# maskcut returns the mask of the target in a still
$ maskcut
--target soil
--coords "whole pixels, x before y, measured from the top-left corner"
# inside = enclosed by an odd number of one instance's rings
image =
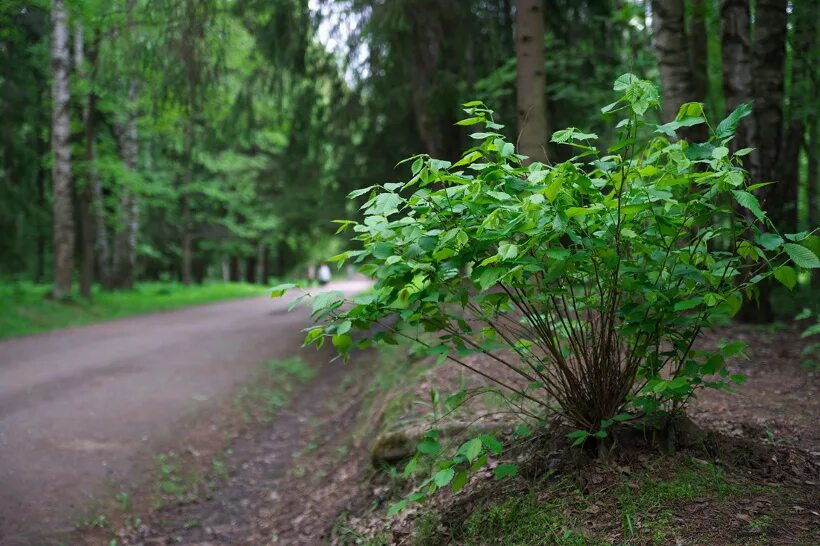
[[[749,360],[735,359],[728,365],[749,377],[748,382],[731,393],[705,390],[692,405],[690,416],[709,433],[710,449],[687,446],[667,460],[645,450],[627,450],[606,464],[566,451],[562,438],[544,437],[540,460],[521,460],[522,473],[530,480],[545,469],[561,469],[584,494],[602,498],[592,508],[585,529],[611,541],[623,541],[621,523],[605,493],[615,487],[634,486],[635,477],[650,468],[659,473],[679,465],[713,462],[726,473],[727,483],[741,491],[755,492],[721,500],[697,499],[674,504],[674,521],[686,532],[675,540],[682,544],[808,544],[820,542],[820,438],[817,431],[819,375],[798,364],[802,343],[796,329],[732,326],[705,337],[704,345],[715,344],[724,338],[743,339],[750,343]],[[234,471],[214,490],[212,498],[171,506],[144,515],[142,526],[114,529],[119,544],[292,544],[357,543],[378,535],[389,543],[410,544],[421,510],[411,510],[392,518],[385,517],[386,507],[403,492],[389,474],[371,468],[368,449],[374,436],[362,432],[362,421],[376,422],[370,381],[377,357],[363,352],[347,368],[337,361],[322,368],[317,378],[270,425],[249,430],[230,442],[228,464]],[[495,502],[501,494],[487,471],[456,496],[438,495],[427,505],[457,522],[481,503]],[[432,386],[445,392],[460,380],[461,374],[445,364],[425,375],[415,394]],[[531,483],[517,478],[504,485],[507,494],[531,490]],[[764,535],[756,534],[752,524],[772,516],[775,522]],[[429,543],[459,543],[444,528]],[[86,530],[84,537],[90,543],[112,534]],[[416,422],[424,416],[401,414],[402,422]]]

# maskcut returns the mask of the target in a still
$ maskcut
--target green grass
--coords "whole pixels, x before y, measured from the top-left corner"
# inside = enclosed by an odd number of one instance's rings
[[[236,396],[233,403],[246,422],[254,422],[269,423],[275,418],[279,410],[290,402],[297,388],[313,379],[317,373],[315,369],[297,357],[286,359],[272,359],[265,364],[264,373],[255,381],[243,387]]]
[[[91,303],[76,295],[60,302],[47,299],[51,286],[24,282],[14,284],[0,283],[0,339],[98,322],[111,319],[235,298],[263,295],[267,287],[262,285],[216,282],[186,287],[178,283],[160,282],[138,283],[132,291],[103,292],[96,288]]]
[[[615,483],[605,489],[606,493],[584,494],[570,477],[549,477],[527,490],[502,492],[475,507],[463,523],[451,527],[456,543],[468,545],[492,544],[511,545],[531,545],[550,544],[572,546],[607,544],[612,543],[590,531],[588,520],[596,520],[611,532],[618,532],[622,538],[621,544],[669,544],[678,530],[674,515],[681,505],[701,501],[720,503],[744,492],[727,482],[721,469],[711,464],[704,464],[682,458],[662,459],[630,476],[628,482]],[[427,512],[417,521],[413,544],[437,543],[436,533],[442,514],[433,510]],[[762,529],[770,525],[771,521],[761,518],[753,524]]]

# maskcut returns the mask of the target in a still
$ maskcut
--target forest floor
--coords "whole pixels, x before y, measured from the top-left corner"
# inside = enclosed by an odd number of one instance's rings
[[[3,304],[0,308],[0,339],[32,334],[68,327],[77,326],[146,313],[167,310],[231,299],[264,295],[267,287],[255,284],[216,282],[187,286],[174,282],[138,282],[132,290],[107,292],[101,291],[95,286],[92,300],[88,301],[75,294],[65,301],[58,301],[48,298],[51,286],[24,283],[0,283],[0,300]]]
[[[669,455],[641,446],[624,449],[605,464],[579,450],[567,450],[565,438],[541,434],[504,454],[522,467],[519,477],[501,482],[492,479],[490,470],[478,473],[458,495],[440,493],[428,502],[387,518],[387,507],[407,493],[412,485],[388,468],[374,469],[370,456],[375,434],[397,423],[420,423],[429,418],[423,402],[431,387],[445,393],[464,380],[450,365],[433,366],[423,360],[409,365],[405,354],[361,353],[348,368],[337,363],[314,366],[315,379],[306,381],[287,405],[274,409],[268,421],[238,427],[215,443],[213,429],[191,433],[180,452],[184,456],[173,468],[199,468],[201,485],[169,493],[156,503],[157,486],[165,479],[160,467],[152,488],[135,491],[131,506],[112,501],[107,508],[108,520],[88,522],[68,543],[103,544],[375,544],[820,544],[820,436],[815,422],[820,415],[820,376],[799,364],[801,343],[796,329],[730,326],[703,340],[708,346],[727,336],[750,343],[750,360],[732,360],[730,367],[750,379],[734,393],[704,391],[689,414],[708,434],[700,445],[686,445]],[[511,423],[493,422],[503,433]]]

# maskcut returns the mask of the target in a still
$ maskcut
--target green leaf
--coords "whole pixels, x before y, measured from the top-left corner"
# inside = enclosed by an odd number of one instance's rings
[[[295,308],[305,299],[309,297],[309,294],[305,293],[298,297],[294,300],[288,305],[288,310],[289,312],[293,310]]]
[[[463,488],[467,481],[468,475],[466,469],[461,469],[455,476],[451,484],[451,492],[456,493]]]
[[[387,513],[388,517],[392,516],[403,510],[407,505],[409,501],[408,499],[404,499],[390,506]]]
[[[778,235],[771,233],[761,233],[756,236],[755,239],[760,246],[767,250],[773,250],[779,247],[784,242],[782,238]]]
[[[480,454],[482,450],[482,443],[479,438],[475,438],[466,442],[459,448],[458,453],[464,455],[471,464]]]
[[[721,159],[729,155],[729,149],[723,146],[719,146],[721,147],[716,147],[712,152],[712,157],[715,159]]]
[[[283,283],[285,284],[280,284],[273,287],[269,290],[271,298],[277,298],[282,296],[288,290],[293,288],[297,285],[293,283]]]
[[[428,455],[434,455],[440,452],[441,447],[437,440],[427,437],[420,441],[416,449],[421,453]]]
[[[408,479],[415,471],[417,467],[418,461],[418,454],[409,460],[403,471],[403,476]]]
[[[675,303],[674,308],[673,306],[674,311],[680,311],[692,309],[698,306],[704,302],[703,297],[699,297],[693,298]]]
[[[447,468],[437,472],[434,476],[434,483],[440,488],[445,486],[449,484],[453,479],[455,475],[455,472],[453,468]]]
[[[798,279],[797,274],[793,268],[784,265],[777,267],[774,271],[774,278],[777,280],[791,291],[796,286]]]
[[[338,325],[337,324],[336,330],[336,334],[345,334],[351,330],[352,324],[350,320],[345,320]]]
[[[525,437],[531,435],[533,431],[532,430],[531,428],[525,425],[518,425],[514,431],[514,436]]]
[[[341,353],[346,353],[350,348],[353,344],[352,338],[346,334],[339,334],[332,336],[331,340],[334,347]]]
[[[637,82],[640,80],[635,75],[630,73],[626,73],[618,77],[615,81],[613,86],[613,90],[618,92],[627,90],[632,84]]]
[[[456,125],[463,126],[468,126],[477,124],[482,122],[485,119],[482,117],[470,117],[472,118],[467,118],[456,122]]]
[[[510,260],[515,259],[518,255],[518,246],[514,244],[505,242],[499,245],[498,254],[502,260]]]
[[[481,442],[486,448],[497,456],[501,455],[503,448],[502,444],[498,440],[491,436],[487,434],[482,434],[480,437]]]
[[[715,131],[715,135],[718,140],[722,140],[733,135],[741,119],[751,114],[752,112],[752,105],[745,103],[738,106],[732,113],[719,123]]]
[[[786,243],[783,247],[786,252],[789,256],[793,263],[800,267],[810,269],[820,267],[820,259],[809,249],[801,245],[793,243]]]
[[[720,348],[720,353],[725,357],[729,357],[734,356],[740,354],[747,348],[748,348],[748,344],[742,341],[734,341],[726,344]]]
[[[746,191],[740,190],[732,190],[732,193],[738,203],[743,207],[751,211],[759,220],[763,219],[764,214],[756,197]]]
[[[516,476],[518,472],[518,466],[514,464],[501,464],[494,469],[494,474],[496,479],[501,479],[503,478]]]

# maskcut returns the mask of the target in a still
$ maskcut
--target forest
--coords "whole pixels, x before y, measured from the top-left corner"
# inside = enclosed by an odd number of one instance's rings
[[[684,102],[702,102],[711,120],[751,103],[754,114],[741,122],[734,149],[753,148],[746,164],[754,181],[779,181],[758,196],[781,231],[801,231],[817,225],[818,147],[817,4],[812,0],[747,2],[741,1],[549,1],[526,23],[534,35],[544,34],[543,53],[516,58],[513,2],[398,1],[162,0],[31,2],[9,0],[1,6],[3,116],[0,274],[4,279],[53,284],[55,297],[77,290],[88,297],[95,282],[107,291],[129,289],[136,280],[176,280],[188,285],[212,278],[263,283],[336,253],[345,240],[333,238],[334,220],[352,215],[343,197],[357,187],[398,178],[396,162],[417,152],[454,161],[467,142],[468,129],[457,125],[462,102],[484,100],[527,155],[563,159],[566,152],[545,137],[554,130],[572,126],[599,133],[603,141],[611,140],[594,105],[605,104],[612,80],[628,71],[662,84],[664,106],[656,121],[671,122]],[[535,96],[534,108],[522,114],[522,92]],[[517,63],[532,63],[530,79],[517,75]],[[698,126],[686,132],[697,140]]]
[[[820,0],[2,0],[0,18],[0,491],[0,544],[83,544],[814,544],[819,542],[820,297]]]

